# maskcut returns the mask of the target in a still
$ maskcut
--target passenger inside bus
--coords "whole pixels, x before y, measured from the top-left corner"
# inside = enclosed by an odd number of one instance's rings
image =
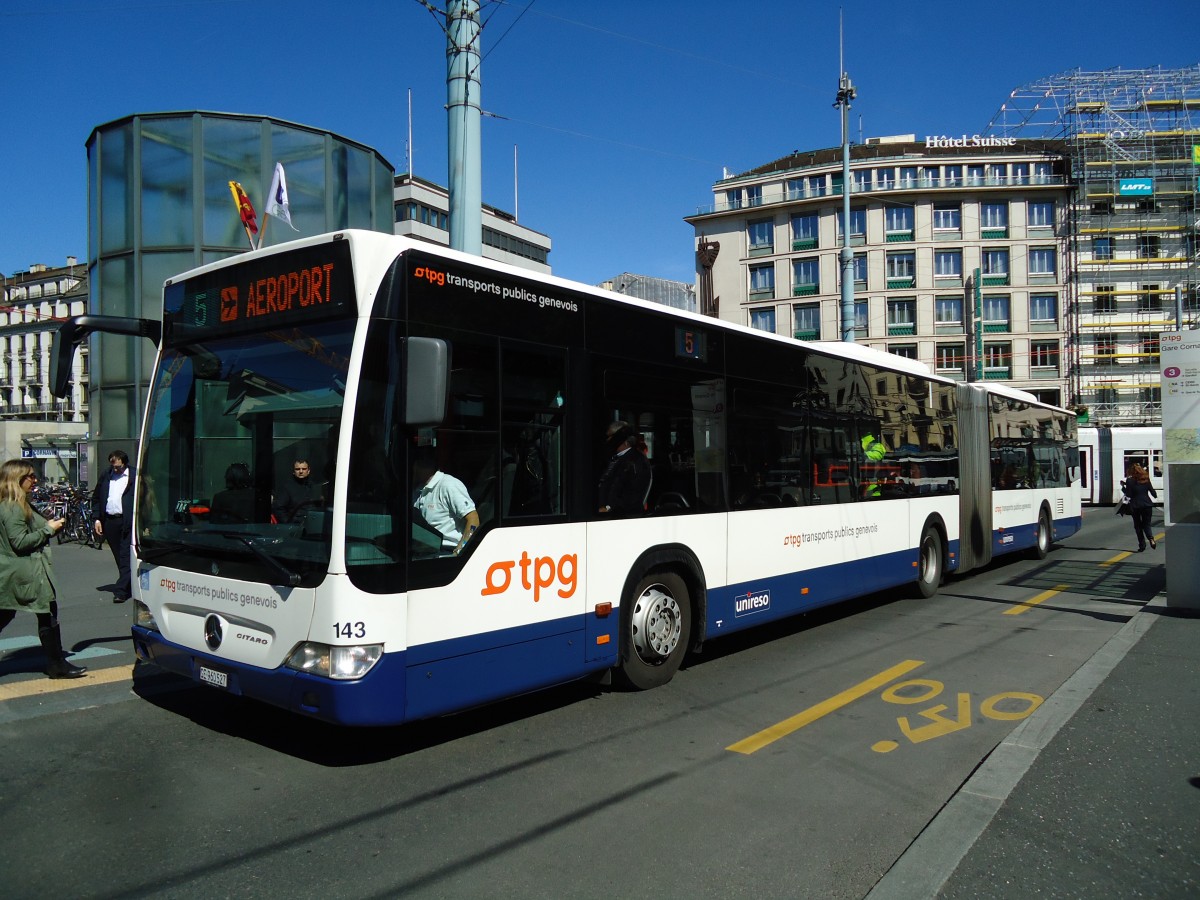
[[[224,524],[237,523],[247,523],[254,520],[255,494],[249,467],[244,463],[233,463],[227,469],[225,475],[226,489],[217,493],[213,499],[208,519],[212,523]]]

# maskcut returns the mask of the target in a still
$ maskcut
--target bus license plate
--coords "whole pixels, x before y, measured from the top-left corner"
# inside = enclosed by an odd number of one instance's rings
[[[228,689],[228,673],[212,669],[204,666],[200,666],[199,671],[199,680],[203,683],[222,689]]]

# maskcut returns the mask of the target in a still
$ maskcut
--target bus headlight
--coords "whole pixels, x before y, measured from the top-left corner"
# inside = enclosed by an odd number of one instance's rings
[[[140,601],[134,600],[134,625],[159,633],[160,629],[149,607]]]
[[[287,666],[302,672],[339,680],[349,680],[361,678],[369,672],[382,656],[383,648],[381,644],[346,646],[333,646],[315,642],[305,642],[297,647],[288,660]]]

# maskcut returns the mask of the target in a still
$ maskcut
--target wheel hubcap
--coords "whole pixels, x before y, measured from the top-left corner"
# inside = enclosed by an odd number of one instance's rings
[[[654,585],[647,588],[636,601],[632,616],[633,642],[639,657],[648,663],[657,664],[668,658],[679,644],[682,632],[682,612],[675,598],[664,590],[661,585]]]

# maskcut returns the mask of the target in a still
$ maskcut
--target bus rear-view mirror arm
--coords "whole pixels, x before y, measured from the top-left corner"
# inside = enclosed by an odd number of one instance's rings
[[[53,334],[50,363],[50,378],[52,395],[57,398],[64,398],[69,390],[71,370],[75,350],[90,333],[99,332],[149,338],[157,345],[161,342],[162,322],[150,319],[97,315],[82,315],[67,318]]]

